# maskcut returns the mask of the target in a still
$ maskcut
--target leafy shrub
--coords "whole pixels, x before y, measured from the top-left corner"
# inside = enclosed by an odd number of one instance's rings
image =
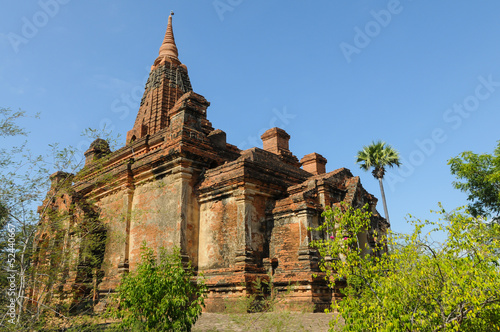
[[[500,245],[500,225],[470,216],[460,211],[449,214],[440,210],[443,221],[437,222],[415,220],[412,234],[397,234],[389,232],[386,240],[390,250],[379,255],[363,255],[355,240],[357,234],[368,225],[370,214],[361,210],[336,208],[325,210],[326,224],[337,233],[330,240],[321,240],[313,243],[325,257],[329,255],[332,259],[321,266],[331,277],[331,288],[341,281],[346,285],[342,290],[345,297],[333,303],[333,310],[339,312],[345,321],[342,331],[500,331],[500,256],[497,249]],[[439,243],[433,241],[432,236],[437,233],[446,238]],[[319,230],[325,229],[325,224]]]
[[[142,329],[146,331],[189,331],[201,314],[206,288],[203,280],[195,281],[195,273],[191,265],[184,268],[179,249],[175,247],[171,253],[161,247],[157,258],[152,250],[144,245],[142,246],[141,261],[136,270],[124,276],[117,294],[118,306],[113,313],[115,317],[123,319],[119,327],[136,331]]]

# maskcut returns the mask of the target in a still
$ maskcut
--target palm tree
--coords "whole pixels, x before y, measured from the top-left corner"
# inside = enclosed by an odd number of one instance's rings
[[[390,224],[385,195],[382,181],[385,174],[385,168],[387,167],[400,166],[400,160],[398,151],[391,146],[382,141],[373,142],[369,145],[363,147],[363,150],[357,152],[356,163],[360,164],[360,168],[367,171],[373,167],[372,175],[379,180],[379,182],[382,198],[385,216],[390,226]]]

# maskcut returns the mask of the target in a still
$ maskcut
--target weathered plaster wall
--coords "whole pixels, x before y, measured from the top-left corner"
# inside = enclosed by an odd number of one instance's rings
[[[268,243],[265,238],[266,234],[266,207],[269,202],[269,197],[260,195],[256,195],[252,197],[252,201],[247,205],[248,215],[247,219],[248,231],[250,235],[250,248],[253,252],[256,263],[261,262],[263,257],[268,255]]]
[[[133,197],[130,230],[130,248],[129,261],[131,270],[135,269],[135,267],[140,260],[141,251],[141,247],[145,241],[147,246],[156,250],[161,247],[168,248],[175,246],[180,247],[180,193],[182,189],[181,181],[171,176],[166,176],[153,181],[149,181],[136,185]]]
[[[127,237],[126,226],[127,207],[126,190],[120,190],[100,199],[97,204],[101,212],[100,217],[104,224],[107,230],[106,246],[103,263],[101,268],[104,272],[105,277],[99,289],[114,289],[118,284],[119,279],[118,270],[119,263],[124,261],[126,257],[125,249],[125,245]]]
[[[282,269],[291,263],[296,261],[300,242],[301,234],[303,231],[296,217],[292,215],[279,217],[274,219],[274,225],[271,236],[270,243],[270,259],[278,259],[278,269]]]
[[[235,197],[226,195],[221,197],[201,203],[200,208],[199,259],[198,265],[201,270],[207,269],[227,268],[235,264],[235,254],[238,249],[238,241],[234,241],[238,239],[238,220],[237,215],[238,207]]]

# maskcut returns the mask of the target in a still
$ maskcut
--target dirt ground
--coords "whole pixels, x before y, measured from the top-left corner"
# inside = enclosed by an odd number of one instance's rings
[[[272,312],[270,313],[236,314],[227,314],[203,313],[200,318],[196,323],[192,331],[195,332],[208,331],[213,332],[232,331],[237,332],[250,331],[254,332],[261,331],[298,331],[310,331],[319,332],[328,331],[330,321],[334,314],[314,313],[278,312]]]

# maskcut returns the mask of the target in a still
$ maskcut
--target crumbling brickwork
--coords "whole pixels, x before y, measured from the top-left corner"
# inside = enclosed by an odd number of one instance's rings
[[[344,168],[326,173],[326,159],[317,153],[308,154],[299,161],[289,149],[289,136],[283,129],[271,128],[262,135],[263,149],[254,147],[243,151],[226,142],[226,135],[221,129],[214,130],[207,118],[208,102],[204,97],[193,92],[186,68],[179,60],[173,36],[171,16],[159,56],[152,67],[134,127],[128,132],[126,146],[112,153],[101,141],[94,144],[87,150],[85,167],[70,187],[67,200],[89,199],[106,232],[106,243],[98,275],[92,283],[102,299],[117,287],[122,273],[134,270],[140,258],[140,249],[143,242],[153,248],[178,246],[186,259],[190,260],[197,271],[204,274],[208,286],[207,311],[223,311],[228,305],[253,291],[252,282],[259,278],[272,281],[284,298],[280,305],[311,310],[322,310],[331,303],[332,293],[318,267],[318,253],[309,246],[310,241],[321,234],[314,234],[308,228],[320,225],[323,207],[345,201],[358,208],[368,203],[373,214],[375,228],[384,222],[376,210],[377,199],[362,188],[360,181]],[[78,270],[82,263],[78,252],[74,252],[66,278],[59,280],[67,291],[77,288]],[[86,211],[72,217],[66,228],[57,230],[65,234],[62,246],[78,248],[79,238],[69,235],[69,226],[83,221]],[[53,210],[68,210],[67,201],[58,198],[49,204]],[[52,231],[42,225],[39,232],[39,247]],[[362,241],[370,243],[368,233],[359,235]],[[284,292],[289,285],[294,285],[291,292]]]

